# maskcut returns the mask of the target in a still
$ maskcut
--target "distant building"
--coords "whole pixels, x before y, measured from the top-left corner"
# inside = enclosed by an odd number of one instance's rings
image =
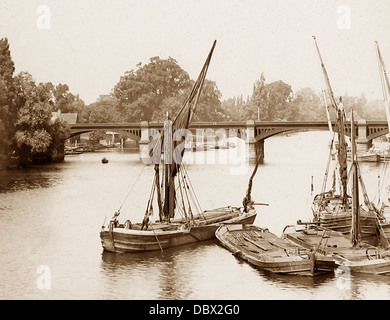
[[[52,116],[50,120],[54,122],[58,118],[64,121],[68,124],[74,124],[78,123],[78,113],[62,113],[60,109],[59,108],[57,112],[51,112]],[[68,139],[67,143],[72,145],[76,144],[81,141],[80,135],[78,135]]]
[[[111,146],[116,144],[114,143],[119,143],[121,139],[120,138],[120,134],[116,132],[110,131],[106,131],[105,134],[106,135],[105,139],[100,141],[100,143],[106,146]]]
[[[69,124],[74,124],[78,123],[78,113],[62,113],[60,109],[59,108],[57,112],[52,112],[52,114],[51,121],[55,121],[58,117],[59,118]]]

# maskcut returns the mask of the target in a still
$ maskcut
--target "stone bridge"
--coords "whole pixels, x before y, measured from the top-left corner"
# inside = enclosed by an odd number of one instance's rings
[[[255,146],[259,147],[264,152],[264,140],[277,134],[298,131],[329,130],[328,121],[269,121],[247,120],[245,121],[207,122],[196,122],[192,123],[189,129],[195,136],[207,136],[214,133],[215,136],[220,137],[223,135],[227,137],[237,136],[244,139],[248,145],[249,157],[253,158],[255,154]],[[140,150],[151,141],[151,137],[157,132],[162,130],[163,126],[163,122],[152,122],[143,121],[136,123],[80,123],[69,125],[70,132],[70,136],[74,136],[83,133],[99,130],[121,132],[126,132],[131,138],[139,143]],[[387,121],[372,121],[360,120],[355,123],[358,151],[367,151],[372,145],[372,140],[389,133]],[[351,133],[351,125],[347,122],[346,126],[348,137]],[[333,131],[336,124],[332,123]]]

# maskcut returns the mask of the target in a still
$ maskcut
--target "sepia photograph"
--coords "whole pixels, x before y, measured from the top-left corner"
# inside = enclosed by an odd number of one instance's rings
[[[386,0],[146,0],[11,0],[0,1],[0,300],[113,300],[140,301],[141,315],[174,317],[216,315],[244,316],[248,310],[240,303],[270,300],[390,300],[390,283],[390,79],[390,2]]]

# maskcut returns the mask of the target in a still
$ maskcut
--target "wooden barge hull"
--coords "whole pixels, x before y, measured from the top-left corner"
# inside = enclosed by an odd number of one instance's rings
[[[329,268],[333,266],[334,270],[338,269],[347,270],[353,273],[382,274],[390,274],[390,259],[389,254],[385,249],[371,246],[367,244],[363,244],[357,247],[352,247],[349,238],[335,231],[317,231],[308,229],[308,231],[284,232],[284,237],[293,243],[307,249],[316,249],[322,254],[315,258],[318,264],[322,264]],[[370,257],[371,253],[374,253],[374,256]],[[322,243],[320,248],[319,243]]]
[[[390,238],[390,223],[380,221],[376,216],[372,215],[362,215],[360,219],[361,225],[361,240],[366,243],[375,246],[380,244],[381,238],[384,234],[384,238]],[[351,231],[352,220],[352,216],[349,212],[345,214],[338,215],[328,214],[322,214],[317,224],[321,227],[339,232],[345,235],[349,235]]]
[[[153,224],[149,230],[143,230],[119,228],[114,228],[111,230],[101,230],[100,236],[103,249],[110,252],[121,253],[133,253],[149,251],[156,251],[198,242],[203,241],[210,240],[215,238],[215,232],[221,224],[250,224],[254,222],[257,214],[254,209],[249,212],[232,218],[227,220],[221,217],[208,220],[209,224],[201,224],[197,226],[186,228],[184,224],[169,225],[162,225]],[[215,220],[223,220],[217,222]],[[168,228],[164,229],[164,226]]]
[[[118,228],[114,228],[112,232],[108,231],[102,231],[100,235],[103,248],[107,251],[118,253],[132,253],[148,251],[154,251],[174,247],[206,240],[212,239],[217,226],[209,225],[208,226],[196,227],[189,229],[166,231],[162,230],[148,231],[144,231]]]
[[[299,253],[299,248],[282,239],[271,233],[266,229],[264,230],[258,227],[249,225],[243,226],[234,226],[226,225],[220,227],[216,232],[216,236],[221,245],[230,251],[237,257],[260,269],[274,273],[281,274],[312,276],[326,272],[333,271],[333,267],[330,268],[326,265],[319,265],[314,255],[312,257],[307,250],[305,253]],[[257,240],[248,234],[252,231],[258,238]]]
[[[340,261],[336,262],[337,266],[345,270],[349,270],[351,272],[355,273],[359,273],[376,274],[381,275],[390,274],[390,259],[374,259],[376,260],[356,261]]]
[[[352,214],[348,213],[346,214],[337,215],[329,214],[322,214],[319,220],[319,226],[325,228],[340,232],[346,235],[350,234],[351,230],[352,220]],[[378,239],[378,225],[377,218],[372,216],[361,217],[361,235],[362,241],[367,242],[372,242]]]
[[[235,255],[253,265],[267,271],[274,273],[286,274],[297,275],[309,275],[312,267],[312,263],[310,260],[298,259],[292,259],[289,261],[284,260],[280,261],[269,261],[259,260],[258,258],[254,257],[249,254],[244,254],[241,252]]]
[[[283,231],[283,237],[287,240],[296,245],[308,250],[317,250],[317,247],[320,242],[321,236],[313,240],[312,236],[307,237],[303,234],[299,232],[287,233]],[[317,270],[321,271],[330,272],[334,271],[337,267],[336,262],[331,255],[327,255],[326,253],[320,251],[316,251],[315,255],[316,259],[316,266]]]
[[[349,235],[351,231],[352,221],[352,207],[345,209],[339,208],[341,201],[341,196],[330,192],[326,192],[315,196],[312,209],[314,216],[314,223],[320,227],[339,232],[345,235]],[[361,240],[365,243],[376,246],[380,244],[386,244],[386,238],[390,239],[390,222],[386,219],[378,217],[376,213],[361,208],[360,213],[360,234]],[[319,209],[326,204],[325,209]],[[351,202],[347,205],[351,206]]]

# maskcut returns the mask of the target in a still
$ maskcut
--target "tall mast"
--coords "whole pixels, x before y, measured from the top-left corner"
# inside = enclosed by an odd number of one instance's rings
[[[159,218],[161,222],[163,219],[163,212],[161,195],[160,180],[159,166],[157,163],[155,166],[155,184],[157,191],[157,199],[159,211]]]
[[[345,139],[345,112],[341,97],[340,96],[339,104],[337,110],[337,115],[338,137],[338,152],[339,174],[341,179],[342,195],[342,200],[344,205],[346,205],[348,197],[347,192],[348,177],[347,166],[347,145]]]
[[[390,102],[389,104],[388,98],[390,95],[390,84],[385,67],[385,65],[382,57],[380,52],[379,45],[377,41],[375,41],[377,54],[380,77],[382,89],[384,103],[387,120],[389,129],[390,131]]]
[[[325,107],[328,123],[328,127],[331,134],[333,133],[332,125],[330,117],[329,108],[328,104],[327,103],[326,93],[324,89],[323,91],[323,94]]]
[[[337,113],[337,122],[338,144],[338,153],[339,173],[341,182],[342,192],[342,201],[345,206],[348,198],[347,193],[347,185],[348,181],[347,166],[347,153],[345,137],[345,113],[341,97],[338,105],[334,97],[334,95],[326,69],[320,53],[318,45],[315,36],[313,36],[314,41],[315,45],[319,58],[324,77],[324,78],[331,104]]]
[[[251,196],[253,180],[254,176],[255,176],[262,158],[263,158],[263,149],[258,146],[260,145],[256,144],[256,149],[255,147],[256,155],[256,164],[251,176],[249,180],[246,196],[244,197],[243,202],[244,212],[248,212],[248,206],[253,204],[253,202]]]
[[[352,214],[351,237],[351,242],[354,247],[358,245],[360,240],[360,221],[359,190],[358,167],[356,152],[355,137],[354,117],[353,109],[351,112],[351,142],[352,164],[352,177],[353,181],[352,190]]]
[[[337,105],[336,101],[334,97],[333,90],[332,90],[329,78],[324,64],[323,62],[315,36],[313,36],[314,41],[319,58],[321,66],[324,76],[324,78],[327,89],[331,102],[332,106],[337,110]]]
[[[195,111],[203,86],[207,72],[216,43],[216,40],[214,42],[201,71],[195,83],[182,108],[172,123],[166,121],[167,129],[163,132],[169,136],[164,138],[164,160],[165,190],[163,212],[164,217],[168,220],[174,216],[175,202],[175,183],[174,179],[179,171],[185,148],[184,144],[188,129]],[[181,140],[177,141],[178,136]],[[171,128],[167,128],[170,124]],[[172,134],[174,135],[172,139]]]
[[[326,91],[324,89],[323,91],[323,95],[325,107],[328,123],[328,127],[332,137],[330,141],[329,142],[329,155],[327,164],[323,181],[321,191],[321,196],[322,200],[325,196],[325,193],[326,185],[328,178],[330,163],[330,162],[332,155],[334,141],[334,137],[331,120],[330,118],[329,107],[327,103]]]

